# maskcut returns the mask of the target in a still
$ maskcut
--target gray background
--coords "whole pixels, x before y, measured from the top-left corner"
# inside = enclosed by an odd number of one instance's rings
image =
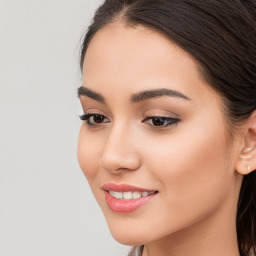
[[[110,235],[102,213],[93,198],[89,187],[78,165],[76,157],[76,146],[80,123],[78,118],[79,106],[76,94],[76,88],[80,85],[81,79],[78,62],[79,45],[81,37],[101,0],[0,0],[0,256],[119,256],[126,255],[129,248],[118,244]]]

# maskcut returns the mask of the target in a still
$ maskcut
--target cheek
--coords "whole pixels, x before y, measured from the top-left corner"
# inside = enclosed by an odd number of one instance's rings
[[[167,207],[171,207],[171,211],[175,211],[178,214],[189,209],[190,214],[193,209],[203,211],[219,205],[220,200],[224,200],[225,194],[227,195],[229,184],[232,178],[231,173],[227,170],[228,163],[227,156],[228,146],[223,134],[219,132],[217,127],[210,129],[198,129],[187,132],[182,132],[161,141],[151,141],[152,145],[148,145],[144,150],[145,163],[148,163],[147,168],[158,183],[161,188]]]
[[[79,133],[78,142],[77,154],[79,165],[89,184],[92,192],[96,200],[103,209],[106,208],[105,198],[104,193],[98,188],[101,184],[102,170],[101,172],[99,163],[102,153],[102,146],[104,142],[102,136],[93,135],[88,132],[87,128],[82,126]]]
[[[96,157],[100,155],[100,147],[99,143],[95,137],[89,136],[88,135],[85,130],[85,126],[84,128],[82,124],[80,131],[78,139],[78,143],[77,154],[78,160],[80,167],[90,184],[91,185],[92,180],[94,180],[97,176],[98,175],[97,168],[99,160],[99,157]]]

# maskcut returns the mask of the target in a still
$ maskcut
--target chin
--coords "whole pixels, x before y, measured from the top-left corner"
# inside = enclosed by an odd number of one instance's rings
[[[136,225],[129,224],[125,225],[125,223],[119,224],[121,223],[117,223],[109,222],[107,220],[109,229],[114,239],[121,244],[125,245],[134,246],[145,244],[149,243],[158,239],[157,235],[155,232],[149,231],[147,227],[148,225],[144,223],[141,225],[136,224]]]
[[[124,232],[119,231],[113,232],[110,230],[111,233],[114,239],[119,243],[125,245],[131,246],[135,246],[148,243],[147,239],[142,235],[135,234],[137,233],[137,230],[135,230],[130,234],[124,234],[125,230]]]

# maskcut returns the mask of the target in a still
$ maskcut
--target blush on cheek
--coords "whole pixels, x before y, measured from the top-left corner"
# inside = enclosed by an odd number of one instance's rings
[[[197,128],[193,130],[191,124],[190,130],[185,132],[180,136],[177,134],[169,139],[153,145],[144,149],[144,153],[146,160],[148,169],[157,180],[163,185],[163,189],[168,195],[169,200],[175,204],[186,205],[190,202],[198,202],[197,207],[202,203],[206,203],[209,198],[225,191],[225,183],[228,179],[226,170],[227,162],[227,153],[228,146],[224,137],[224,130],[220,132],[218,127],[211,128],[203,127],[201,131]],[[177,198],[180,202],[175,202]],[[202,197],[203,194],[208,196]]]

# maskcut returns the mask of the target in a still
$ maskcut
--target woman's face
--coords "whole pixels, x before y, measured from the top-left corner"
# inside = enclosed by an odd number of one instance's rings
[[[132,28],[120,23],[111,23],[96,33],[91,41],[84,60],[82,89],[79,90],[82,107],[85,115],[80,132],[78,146],[78,158],[80,165],[105,216],[113,236],[120,242],[126,244],[144,244],[191,229],[195,229],[203,223],[207,225],[222,219],[235,219],[235,209],[242,178],[235,173],[235,163],[238,152],[236,138],[232,142],[232,147],[229,139],[220,105],[220,98],[216,92],[211,89],[201,77],[196,63],[193,58],[162,35],[141,26]]]

